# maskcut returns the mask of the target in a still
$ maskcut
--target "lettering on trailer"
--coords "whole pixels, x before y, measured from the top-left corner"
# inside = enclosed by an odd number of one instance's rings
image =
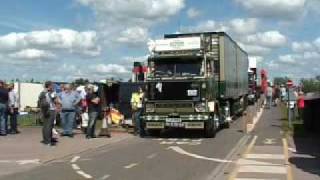
[[[201,42],[200,37],[191,37],[189,38],[178,38],[166,39],[156,40],[154,45],[153,50],[156,52],[170,51],[185,50],[199,50],[201,47]]]

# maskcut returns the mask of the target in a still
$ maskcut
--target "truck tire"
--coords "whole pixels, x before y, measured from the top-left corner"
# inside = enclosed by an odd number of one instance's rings
[[[206,124],[205,122],[205,127],[204,131],[206,139],[207,138],[214,138],[216,135],[217,128],[216,127],[214,120],[209,120]]]
[[[225,129],[229,129],[230,127],[230,122],[225,122],[223,126]]]

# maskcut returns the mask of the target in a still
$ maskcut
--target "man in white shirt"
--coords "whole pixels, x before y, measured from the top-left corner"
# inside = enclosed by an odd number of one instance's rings
[[[17,117],[19,113],[18,109],[19,111],[18,97],[15,91],[14,90],[14,84],[10,84],[8,90],[9,88],[9,98],[8,105],[9,109],[10,125],[9,133],[12,134],[16,134],[20,133],[17,128]]]

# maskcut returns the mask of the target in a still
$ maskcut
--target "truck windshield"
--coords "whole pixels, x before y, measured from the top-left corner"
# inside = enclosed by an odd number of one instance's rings
[[[155,61],[155,76],[198,76],[202,74],[201,71],[201,67],[202,65],[200,60],[198,59],[194,59],[185,61],[182,59],[165,59],[167,60],[159,61],[161,60]]]

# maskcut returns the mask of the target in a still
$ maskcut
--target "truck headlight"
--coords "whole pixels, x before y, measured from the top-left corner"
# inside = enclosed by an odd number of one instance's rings
[[[195,111],[198,112],[205,112],[206,111],[206,107],[205,103],[197,103],[195,106]]]
[[[151,104],[146,104],[146,111],[147,113],[151,113],[155,111],[155,104],[153,104],[149,103]]]

